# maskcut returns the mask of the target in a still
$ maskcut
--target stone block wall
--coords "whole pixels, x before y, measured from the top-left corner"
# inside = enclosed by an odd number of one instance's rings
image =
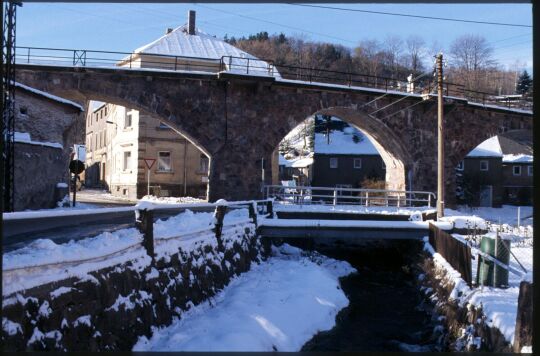
[[[222,248],[210,241],[191,247],[169,251],[157,258],[154,265],[150,264],[151,259],[146,255],[139,259],[97,270],[81,278],[72,278],[43,285],[4,297],[2,341],[6,351],[41,350],[81,351],[130,350],[141,335],[150,336],[152,327],[170,325],[175,317],[181,317],[183,312],[213,296],[226,286],[233,277],[249,270],[252,263],[257,263],[266,258],[270,251],[270,246],[255,235],[255,225],[246,225],[224,229]]]
[[[14,170],[15,191],[14,192],[14,207],[15,211],[30,209],[42,209],[53,208],[58,200],[56,194],[56,185],[60,182],[68,182],[68,168],[63,149],[47,146],[22,143],[15,143]]]

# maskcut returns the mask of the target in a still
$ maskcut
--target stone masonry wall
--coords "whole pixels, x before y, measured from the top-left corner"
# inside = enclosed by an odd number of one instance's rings
[[[174,317],[181,317],[182,313],[214,295],[227,285],[233,277],[249,270],[252,263],[258,263],[269,255],[270,247],[256,236],[253,224],[224,229],[222,249],[214,243],[206,243],[184,250],[180,249],[171,251],[156,260],[155,266],[151,266],[149,257],[91,272],[85,278],[72,278],[36,287],[4,298],[2,341],[6,351],[41,350],[83,351],[130,350],[141,335],[150,336],[152,327],[171,325]]]
[[[67,182],[68,176],[68,169],[63,150],[59,148],[23,143],[15,143],[14,163],[14,178],[15,182],[14,207],[15,211],[30,209],[42,209],[53,208],[60,197],[56,196],[56,184],[60,182]]]

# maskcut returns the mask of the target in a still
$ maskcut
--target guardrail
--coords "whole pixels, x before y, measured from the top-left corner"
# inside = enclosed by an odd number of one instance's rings
[[[350,87],[366,87],[388,91],[409,92],[408,82],[394,78],[364,74],[350,71],[346,72],[310,67],[295,66],[284,63],[277,64],[272,60],[230,56],[224,56],[215,59],[196,57],[176,56],[157,54],[142,54],[145,63],[141,65],[141,54],[136,53],[77,49],[64,49],[18,46],[15,50],[15,64],[57,65],[83,67],[93,67],[135,69],[153,69],[175,71],[188,71],[212,73],[227,72],[246,75],[280,77],[284,79],[295,80],[314,84],[318,83],[342,85]],[[533,101],[524,99],[510,98],[503,99],[497,94],[467,89],[464,85],[445,81],[443,91],[444,96],[460,98],[485,105],[492,105],[531,110]],[[438,84],[429,75],[414,82],[415,92],[425,94],[434,93]]]
[[[176,215],[187,210],[198,212],[213,212],[219,207],[226,207],[230,209],[246,208],[250,209],[250,217],[256,221],[256,214],[265,214],[272,211],[271,200],[253,200],[247,201],[208,203],[166,204],[155,204],[146,202],[130,207],[83,210],[40,212],[27,212],[3,213],[4,250],[11,250],[21,247],[35,240],[49,237],[57,242],[76,240],[92,236],[108,231],[114,231],[135,226],[142,230],[148,229],[155,221]],[[145,216],[145,211],[152,211],[149,215]],[[151,224],[148,216],[152,218]]]
[[[436,197],[434,193],[425,191],[408,191],[353,188],[297,186],[265,185],[263,188],[265,199],[274,198],[279,202],[303,205],[308,204],[352,205],[375,206],[394,206],[398,207],[417,206],[431,206],[436,202]]]

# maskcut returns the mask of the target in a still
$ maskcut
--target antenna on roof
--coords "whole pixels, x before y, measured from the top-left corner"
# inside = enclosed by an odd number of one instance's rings
[[[191,35],[195,35],[195,26],[196,12],[193,10],[189,10],[188,13],[188,34]]]

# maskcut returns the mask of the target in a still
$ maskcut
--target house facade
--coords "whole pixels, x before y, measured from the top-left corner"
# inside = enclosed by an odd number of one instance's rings
[[[328,118],[316,117],[314,133],[314,152],[311,182],[313,186],[328,187],[359,188],[373,188],[373,182],[380,182],[378,188],[384,188],[384,183],[386,171],[383,160],[373,144],[363,133],[337,118]]]
[[[458,202],[472,206],[495,207],[500,207],[504,204],[525,205],[531,205],[533,184],[532,167],[533,158],[531,147],[520,144],[514,140],[501,136],[495,136],[485,141],[470,152],[456,168],[457,194]]]
[[[68,193],[67,185],[69,181],[69,164],[73,145],[84,143],[84,108],[76,103],[16,82],[15,87],[15,112],[14,167],[14,211],[53,208]]]
[[[85,187],[101,187],[110,190],[112,194],[132,199],[140,198],[148,193],[148,170],[145,159],[152,165],[150,171],[150,194],[158,196],[183,196],[206,197],[209,161],[207,156],[183,136],[153,117],[139,113],[138,111],[111,104],[103,104],[87,116],[86,159]]]
[[[106,103],[87,116],[87,152],[85,186],[103,186],[113,194],[134,199],[140,198],[148,193],[148,170],[145,162],[156,161],[150,170],[150,194],[161,196],[189,196],[206,198],[209,166],[209,157],[193,143],[181,134],[153,117],[143,114],[136,110]],[[137,49],[116,65],[125,67],[214,72],[222,70],[235,71],[244,71],[249,59],[251,67],[249,73],[257,72],[262,74],[279,75],[269,64],[225,42],[203,32],[195,27],[195,12],[190,10],[187,24],[173,29],[168,29],[163,36],[152,42]]]

